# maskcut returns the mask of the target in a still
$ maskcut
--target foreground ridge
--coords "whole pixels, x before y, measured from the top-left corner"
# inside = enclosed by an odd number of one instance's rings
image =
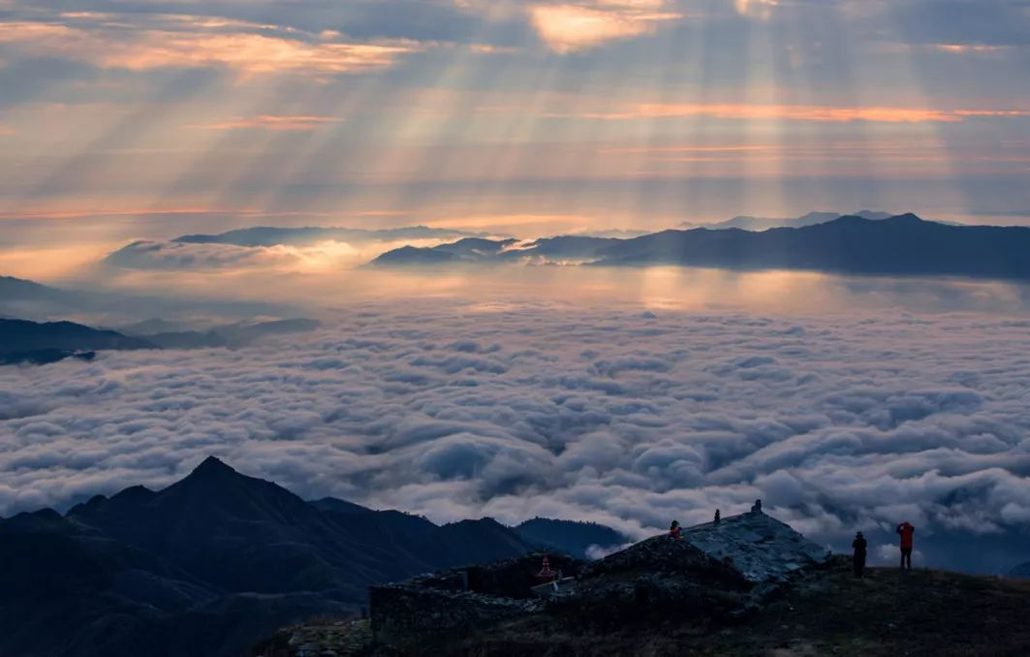
[[[844,655],[970,655],[974,656],[1023,655],[1030,647],[1030,629],[1022,619],[1030,602],[1029,583],[932,571],[903,572],[874,568],[861,580],[852,577],[847,557],[836,557],[777,520],[758,511],[687,529],[679,541],[664,535],[648,539],[591,564],[555,555],[531,555],[511,560],[438,572],[395,584],[371,588],[370,619],[315,622],[287,628],[254,649],[253,657],[294,657],[324,655],[375,657],[475,655],[484,657],[645,655],[656,657],[691,655],[730,657]],[[538,577],[543,556],[558,580],[541,585]],[[973,607],[983,614],[965,613]]]

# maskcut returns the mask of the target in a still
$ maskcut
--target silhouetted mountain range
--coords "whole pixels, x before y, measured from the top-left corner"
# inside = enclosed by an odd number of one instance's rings
[[[8,276],[0,276],[0,300],[9,301],[68,301],[72,295],[68,292],[47,286],[31,281]]]
[[[799,228],[829,222],[844,216],[856,216],[871,220],[882,220],[895,216],[890,213],[866,210],[849,214],[833,212],[812,212],[796,218],[777,218],[746,216],[739,216],[720,222],[709,224],[703,224],[688,222],[682,223],[679,228],[684,229],[707,228],[711,230],[717,230],[735,228],[752,231],[760,231],[781,227]]]
[[[239,655],[252,642],[282,625],[318,615],[354,613],[366,602],[366,587],[437,569],[522,555],[562,542],[569,529],[561,522],[527,535],[488,519],[438,526],[425,519],[393,511],[376,511],[332,498],[309,503],[273,483],[240,474],[216,458],[208,458],[186,478],[158,492],[136,486],[109,497],[97,496],[62,515],[49,509],[0,521],[0,651],[2,655],[65,657],[150,657]]]
[[[154,344],[145,340],[124,335],[115,331],[101,330],[70,322],[39,323],[13,319],[0,319],[0,364],[28,363],[43,364],[55,362],[73,356],[92,357],[91,352],[98,350],[124,350],[157,348]]]
[[[907,275],[937,275],[1023,279],[1030,278],[1030,227],[957,226],[925,221],[910,213],[881,220],[850,216],[799,228],[776,228],[760,232],[731,229],[670,230],[630,239],[615,239],[563,236],[521,244],[495,241],[471,250],[462,241],[429,249],[406,249],[387,252],[371,263],[388,266],[467,263],[476,264],[526,263],[531,264],[586,264],[604,266],[677,265],[745,270],[792,269],[854,274]]]
[[[303,333],[315,330],[322,325],[318,320],[299,318],[255,323],[244,322],[215,327],[204,331],[184,330],[170,323],[159,320],[149,320],[121,328],[122,333],[141,338],[159,347],[169,349],[213,348],[222,347],[240,347],[265,337]]]

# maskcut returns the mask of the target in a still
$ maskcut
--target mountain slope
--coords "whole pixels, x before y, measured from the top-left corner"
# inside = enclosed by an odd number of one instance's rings
[[[442,568],[520,556],[535,551],[538,546],[489,518],[438,526],[425,519],[394,511],[377,511],[332,498],[309,503],[277,484],[240,474],[218,459],[208,458],[184,479],[158,492],[137,485],[110,497],[97,496],[61,515],[49,509],[0,521],[0,621],[0,655],[63,657],[173,657],[187,654],[197,657],[234,657],[255,640],[286,624],[319,615],[356,613],[366,601],[367,587]]]
[[[595,265],[619,265],[672,264],[750,269],[786,268],[865,274],[938,275],[1010,278],[1030,278],[1030,259],[1026,255],[1030,246],[1030,228],[970,226],[959,227],[924,221],[911,214],[876,221],[855,217],[843,217],[834,221],[798,229],[781,228],[758,233],[735,230],[721,231],[670,231],[627,241],[604,253]]]
[[[0,301],[42,301],[59,302],[68,300],[74,295],[64,291],[27,280],[8,276],[0,276]]]
[[[594,523],[565,521],[541,518],[534,518],[514,527],[515,532],[525,540],[581,558],[589,557],[594,550],[608,551],[628,543],[629,539],[620,533],[608,527]]]
[[[55,362],[67,357],[95,350],[124,350],[157,348],[154,344],[142,339],[126,336],[114,331],[96,329],[70,322],[38,323],[24,320],[0,319],[0,365],[24,362],[42,364]],[[86,358],[91,358],[91,354],[84,354]]]

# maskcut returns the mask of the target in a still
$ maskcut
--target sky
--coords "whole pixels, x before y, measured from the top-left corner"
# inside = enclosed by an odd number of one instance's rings
[[[450,0],[0,0],[0,248],[11,258],[85,259],[83,246],[258,224],[384,227],[420,223],[532,236],[614,228],[656,228],[746,214],[790,217],[812,210],[887,209],[967,221],[1011,223],[1030,222],[1030,48],[1030,5],[1024,0]]]

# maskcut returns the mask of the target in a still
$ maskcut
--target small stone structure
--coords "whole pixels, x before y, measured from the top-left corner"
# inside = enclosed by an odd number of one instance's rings
[[[526,615],[542,609],[544,603],[538,591],[533,590],[542,583],[537,576],[544,555],[535,554],[517,559],[481,566],[471,566],[418,577],[401,583],[372,587],[369,592],[372,633],[377,642],[421,654],[431,654],[434,643],[450,641],[501,621]],[[585,563],[565,556],[550,555],[551,568],[566,574],[576,574]],[[567,580],[561,585],[567,588]]]

